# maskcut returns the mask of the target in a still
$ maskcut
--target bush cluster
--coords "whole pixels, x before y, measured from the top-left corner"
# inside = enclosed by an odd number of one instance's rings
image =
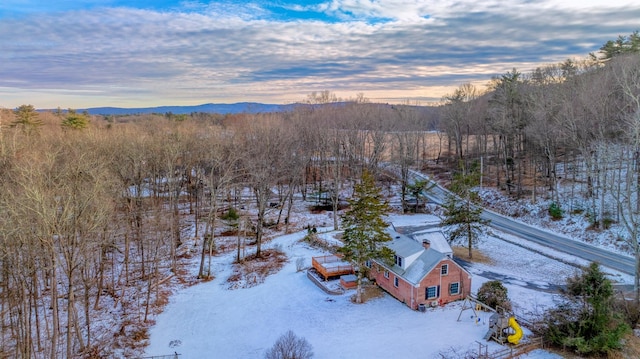
[[[491,307],[497,310],[498,307],[510,312],[512,308],[511,303],[508,297],[508,292],[506,287],[498,280],[485,282],[479,289],[477,295],[478,300]]]
[[[549,214],[554,220],[558,220],[563,218],[563,211],[559,205],[555,202],[552,202],[550,205],[548,210]]]

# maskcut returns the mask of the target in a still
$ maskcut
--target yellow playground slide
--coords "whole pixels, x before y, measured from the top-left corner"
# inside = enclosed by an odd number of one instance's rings
[[[509,318],[508,323],[510,327],[514,329],[515,333],[507,337],[508,342],[514,344],[518,344],[521,339],[523,335],[523,333],[522,329],[517,322],[515,318],[513,316]]]

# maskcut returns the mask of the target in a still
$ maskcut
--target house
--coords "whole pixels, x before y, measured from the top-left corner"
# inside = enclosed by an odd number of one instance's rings
[[[387,264],[380,260],[371,260],[366,264],[370,267],[369,276],[384,290],[413,309],[421,309],[427,306],[433,306],[442,305],[457,300],[463,299],[471,293],[471,275],[463,268],[453,260],[453,253],[443,234],[439,231],[434,231],[419,233],[413,238],[388,229],[393,241],[384,244],[395,252],[393,265]]]

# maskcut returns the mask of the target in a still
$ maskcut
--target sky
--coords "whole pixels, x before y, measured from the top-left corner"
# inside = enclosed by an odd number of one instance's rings
[[[215,103],[255,102],[284,104],[302,101],[312,92],[329,91],[344,99],[355,98],[359,93],[373,102],[397,103],[408,102],[425,104],[436,101],[466,82],[482,86],[492,78],[515,68],[525,72],[542,65],[582,58],[608,41],[640,29],[640,0],[587,0],[565,1],[539,0],[417,0],[208,1],[120,0],[1,0],[0,5],[0,107],[11,108],[30,103],[37,108],[142,107]]]

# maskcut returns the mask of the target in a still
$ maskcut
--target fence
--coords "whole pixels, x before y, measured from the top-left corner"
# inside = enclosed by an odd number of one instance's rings
[[[178,358],[182,355],[181,354],[174,352],[174,354],[164,355],[157,356],[153,356],[141,357],[137,359],[180,359]]]
[[[497,351],[492,353],[488,353],[487,345],[478,342],[479,348],[477,358],[482,359],[513,359],[537,349],[543,349],[544,345],[543,338],[539,337],[531,338],[526,342]]]

